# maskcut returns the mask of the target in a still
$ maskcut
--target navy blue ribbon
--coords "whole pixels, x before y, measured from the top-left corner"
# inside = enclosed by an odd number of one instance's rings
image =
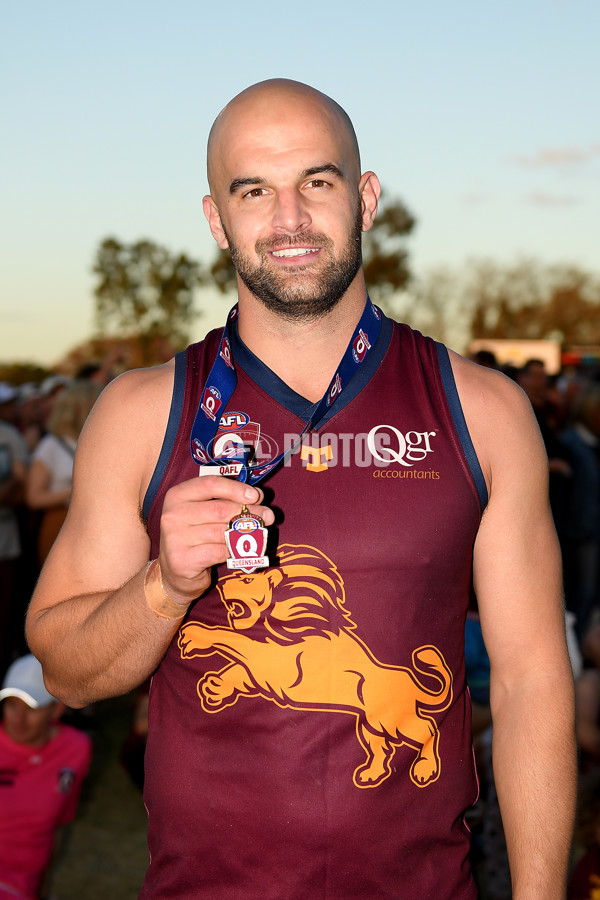
[[[212,457],[213,445],[219,428],[220,420],[238,383],[231,348],[230,330],[239,313],[237,303],[230,312],[222,336],[218,352],[203,390],[191,433],[191,452],[193,460],[200,465],[229,466],[238,463],[241,467],[236,479],[254,485],[263,479],[288,456],[294,451],[307,431],[316,428],[354,376],[376,342],[381,326],[381,312],[367,296],[365,308],[337,369],[324,395],[317,405],[303,431],[294,445],[267,463],[255,465],[249,463],[249,449],[241,447],[232,455]]]

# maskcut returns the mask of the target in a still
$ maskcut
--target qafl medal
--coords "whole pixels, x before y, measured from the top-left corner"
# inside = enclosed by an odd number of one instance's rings
[[[313,410],[303,430],[294,443],[268,461],[251,462],[249,449],[239,439],[239,451],[232,456],[224,451],[217,436],[237,387],[237,377],[232,347],[235,340],[242,340],[236,334],[238,311],[237,305],[230,311],[221,338],[220,346],[204,386],[190,435],[190,447],[192,459],[198,465],[200,474],[230,475],[249,485],[256,485],[284,463],[300,446],[303,436],[318,427],[330,415],[332,407],[376,343],[382,325],[382,313],[367,296],[363,312],[335,373],[325,393]],[[265,554],[268,532],[261,518],[252,514],[244,504],[239,515],[231,518],[225,537],[229,553],[227,568],[249,574],[270,564]],[[234,409],[232,415],[247,415]]]
[[[239,570],[249,575],[257,569],[269,566],[269,558],[264,555],[267,542],[268,532],[261,517],[252,514],[244,504],[239,514],[230,520],[229,527],[225,532],[226,543],[230,554],[227,564],[228,569]]]

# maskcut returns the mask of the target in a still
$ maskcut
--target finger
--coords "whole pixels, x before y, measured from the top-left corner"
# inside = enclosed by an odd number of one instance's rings
[[[240,513],[242,506],[246,505],[254,514],[260,516],[267,525],[274,523],[274,515],[268,507],[261,505],[265,495],[259,488],[232,481],[221,476],[204,476],[177,485],[169,491],[165,497],[162,514],[165,524],[173,516],[182,516],[187,523],[222,522],[227,525],[232,518]],[[197,482],[208,482],[201,485]]]
[[[225,562],[229,556],[224,541],[216,541],[214,542],[204,542],[192,546],[177,548],[161,556],[161,569],[163,573],[163,583],[167,580],[179,591],[186,593],[193,588],[194,582],[208,570]]]
[[[175,499],[199,500],[220,498],[241,504],[260,504],[264,498],[261,489],[223,476],[212,475],[200,477],[179,483],[169,490],[167,496],[171,495]]]
[[[161,518],[161,534],[170,531],[176,531],[181,527],[192,527],[198,525],[220,525],[222,530],[228,527],[231,520],[240,514],[244,504],[222,499],[212,500],[188,500],[184,502],[165,504]],[[274,513],[269,507],[254,505],[248,508],[252,514],[261,517],[267,526],[274,522]]]

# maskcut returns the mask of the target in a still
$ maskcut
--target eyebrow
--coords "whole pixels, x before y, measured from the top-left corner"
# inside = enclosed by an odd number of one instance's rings
[[[232,181],[229,188],[230,194],[234,194],[241,189],[247,186],[260,185],[264,183],[264,179],[257,176],[255,177],[239,178]]]
[[[313,167],[305,170],[301,173],[301,177],[304,178],[323,173],[332,174],[340,178],[344,177],[342,172],[334,163],[329,163],[322,165]]]
[[[300,174],[301,179],[321,174],[331,174],[339,178],[344,178],[343,172],[334,163],[328,163],[316,166],[303,170]],[[244,178],[237,178],[232,181],[229,188],[230,194],[234,194],[243,188],[250,186],[258,186],[265,183],[265,179],[258,176],[251,176]]]

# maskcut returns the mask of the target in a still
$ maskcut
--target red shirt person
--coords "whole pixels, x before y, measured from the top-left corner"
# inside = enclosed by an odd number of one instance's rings
[[[59,722],[65,707],[48,693],[44,685],[40,663],[30,654],[13,663],[6,674],[0,694],[3,718],[0,727],[0,899],[17,897],[32,900],[39,897],[53,854],[59,830],[74,818],[83,780],[89,769],[91,757],[91,742],[88,736]]]

